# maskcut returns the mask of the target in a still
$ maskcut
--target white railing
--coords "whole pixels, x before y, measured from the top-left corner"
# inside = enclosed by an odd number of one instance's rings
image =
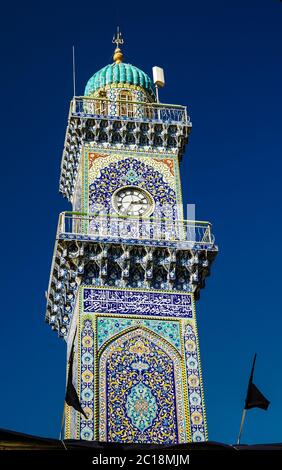
[[[58,228],[58,237],[65,235],[73,235],[72,239],[78,236],[89,236],[93,239],[98,238],[113,238],[137,240],[148,240],[176,242],[188,242],[192,244],[209,245],[214,245],[214,237],[211,231],[211,225],[209,222],[182,220],[161,219],[153,218],[124,217],[116,215],[95,214],[89,215],[72,212],[64,212],[60,214]]]
[[[146,121],[147,120],[186,124],[190,124],[190,119],[187,113],[187,107],[178,105],[165,104],[145,102],[137,102],[121,100],[112,101],[107,99],[95,99],[84,97],[74,97],[71,102],[70,115],[96,117],[115,117]]]

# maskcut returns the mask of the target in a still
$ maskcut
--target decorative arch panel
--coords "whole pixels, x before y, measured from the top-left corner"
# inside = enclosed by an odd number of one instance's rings
[[[99,361],[99,406],[100,410],[99,431],[99,440],[117,442],[152,442],[165,444],[183,442],[185,437],[185,418],[183,396],[183,387],[181,371],[181,357],[168,342],[147,330],[139,328],[122,334],[116,339],[109,343],[101,353]]]
[[[174,291],[151,290],[93,286],[88,285],[79,287],[78,306],[78,328],[75,337],[75,345],[73,382],[78,394],[85,416],[68,407],[66,409],[66,421],[65,434],[66,438],[115,442],[152,443],[168,444],[207,440],[207,436],[204,401],[193,295]]]

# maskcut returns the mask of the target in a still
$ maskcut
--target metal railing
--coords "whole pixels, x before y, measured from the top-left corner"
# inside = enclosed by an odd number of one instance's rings
[[[144,102],[138,102],[122,100],[95,99],[84,97],[74,97],[70,106],[70,114],[93,117],[115,117],[146,121],[158,121],[175,123],[188,124],[190,123],[190,119],[187,113],[187,107],[185,106],[167,104]]]
[[[64,212],[59,215],[58,234],[58,239],[63,235],[72,235],[74,239],[77,236],[86,236],[92,239],[99,238],[112,238],[138,240],[180,242],[201,245],[214,245],[214,237],[211,231],[211,223],[204,221],[174,220],[163,218],[159,219],[151,217],[147,218],[129,217],[105,214],[97,214],[89,215],[81,213],[69,212]]]

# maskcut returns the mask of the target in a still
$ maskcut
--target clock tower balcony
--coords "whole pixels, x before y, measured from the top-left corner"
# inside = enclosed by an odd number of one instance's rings
[[[87,214],[71,212],[62,212],[59,217],[58,227],[47,296],[47,307],[46,320],[61,337],[67,337],[75,306],[78,287],[82,285],[114,286],[124,288],[160,289],[170,291],[181,291],[192,292],[197,300],[201,290],[205,285],[205,279],[210,273],[210,267],[217,254],[217,249],[210,222],[196,221],[130,217],[108,214]],[[133,273],[138,273],[139,281],[135,282]]]
[[[92,117],[109,117],[123,119],[128,119],[141,120],[145,122],[156,121],[170,123],[178,123],[184,125],[190,125],[190,119],[187,113],[187,107],[180,105],[166,104],[146,101],[146,102],[139,101],[111,100],[103,98],[75,97],[71,102],[70,112],[73,116]]]
[[[121,241],[127,244],[134,244],[164,246],[169,246],[177,248],[193,248],[209,250],[215,250],[215,239],[212,233],[212,226],[210,222],[205,221],[183,220],[168,218],[143,217],[133,216],[124,216],[116,214],[87,214],[75,212],[62,212],[59,217],[57,234],[57,238],[63,240],[80,240],[109,243],[120,243]]]
[[[181,158],[184,152],[192,126],[186,106],[150,102],[97,99],[85,97],[76,97],[70,102],[70,107],[62,161],[60,183],[60,191],[72,202],[77,177],[82,146],[94,143],[104,149],[131,150],[141,149],[147,152],[169,152]]]

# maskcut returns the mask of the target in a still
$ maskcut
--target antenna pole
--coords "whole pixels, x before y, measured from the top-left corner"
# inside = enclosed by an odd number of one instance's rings
[[[76,94],[76,82],[75,65],[75,48],[73,44],[72,51],[72,57],[73,73],[73,95],[75,98]]]
[[[156,83],[155,87],[156,89],[156,93],[157,103],[159,103],[159,97],[158,86]]]

